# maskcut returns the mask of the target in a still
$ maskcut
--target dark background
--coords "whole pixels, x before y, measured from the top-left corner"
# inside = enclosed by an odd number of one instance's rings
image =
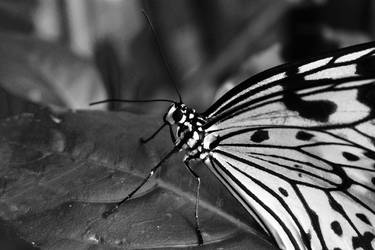
[[[375,35],[375,2],[370,0],[331,0],[307,1],[238,0],[229,2],[224,0],[147,0],[142,1],[84,0],[71,1],[59,0],[1,0],[0,8],[0,118],[35,109],[43,105],[59,109],[87,109],[89,102],[107,98],[141,99],[162,98],[176,99],[173,84],[177,86],[185,102],[201,111],[205,110],[216,98],[242,80],[256,73],[287,61],[293,61],[337,48],[372,40]],[[171,69],[169,74],[161,57],[149,25],[140,10],[145,11],[154,24],[162,52]],[[133,110],[145,112],[158,111],[165,108],[157,105],[137,105]],[[112,102],[108,107],[112,109],[119,109],[124,106]],[[93,108],[106,109],[104,105]]]

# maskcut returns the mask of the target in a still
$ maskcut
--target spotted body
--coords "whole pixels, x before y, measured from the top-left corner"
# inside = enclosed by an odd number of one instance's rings
[[[164,117],[166,124],[177,127],[175,144],[178,149],[186,151],[185,161],[196,159],[203,160],[209,168],[263,228],[266,233],[272,237],[281,249],[342,250],[375,250],[375,42],[344,49],[300,63],[283,65],[257,75],[245,81],[227,93],[210,107],[205,113],[199,114],[180,103],[174,103]]]
[[[171,126],[176,126],[176,135],[177,139],[175,142],[176,145],[182,144],[181,151],[183,148],[186,152],[185,160],[190,159],[200,159],[204,160],[207,156],[210,150],[209,145],[204,144],[205,132],[202,125],[206,123],[205,117],[203,117],[194,110],[187,107],[184,104],[174,103],[169,109],[164,118],[165,122]]]

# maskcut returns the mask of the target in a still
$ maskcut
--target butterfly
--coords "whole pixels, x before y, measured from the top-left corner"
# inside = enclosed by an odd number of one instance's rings
[[[226,93],[219,99],[204,113],[199,113],[180,102],[173,102],[163,117],[164,123],[147,141],[154,137],[163,127],[169,126],[174,147],[152,170],[139,187],[113,208],[106,212],[106,216],[114,212],[121,204],[132,196],[154,173],[168,157],[181,150],[185,151],[184,164],[197,181],[196,226],[199,237],[199,243],[203,242],[199,226],[198,209],[200,179],[189,165],[191,161],[202,160],[206,165],[261,226],[265,233],[272,237],[281,249],[290,249],[375,250],[375,41],[346,48],[298,63],[285,64],[271,69],[249,78]],[[172,127],[177,128],[174,134]]]

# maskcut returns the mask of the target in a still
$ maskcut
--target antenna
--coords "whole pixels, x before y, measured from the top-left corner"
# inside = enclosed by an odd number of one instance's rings
[[[175,103],[175,101],[166,99],[160,99],[142,100],[132,100],[114,99],[108,99],[100,101],[90,103],[89,105],[95,105],[103,103],[115,102],[132,103],[141,103],[158,102],[164,102]]]
[[[163,51],[162,51],[160,42],[155,29],[151,21],[145,11],[145,10],[142,9],[142,13],[146,19],[152,31],[154,40],[157,46],[159,55],[160,56],[167,71],[168,76],[177,94],[179,99],[179,103],[182,103],[182,99],[180,94],[177,88],[175,79],[174,78],[172,75],[170,68],[164,55]]]

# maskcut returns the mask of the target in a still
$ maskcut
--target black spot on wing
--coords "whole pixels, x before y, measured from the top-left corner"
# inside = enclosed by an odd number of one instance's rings
[[[330,203],[331,208],[338,212],[342,215],[346,214],[345,213],[344,210],[341,205],[334,200],[335,199],[330,198],[329,201],[329,205]]]
[[[342,236],[343,232],[340,224],[338,221],[333,221],[331,224],[331,228],[334,232],[336,235],[341,236]]]
[[[288,76],[288,81],[282,84],[284,89],[283,98],[283,102],[286,107],[291,110],[298,112],[301,117],[321,122],[326,122],[329,120],[329,116],[333,114],[337,109],[337,105],[331,101],[327,100],[320,100],[308,101],[304,100],[299,96],[295,92],[302,89],[312,87],[320,80],[316,81],[306,81],[303,76],[297,74],[297,68],[291,68],[285,72]]]
[[[313,227],[315,230],[317,234],[319,239],[323,244],[323,249],[327,249],[327,247],[325,245],[324,239],[322,233],[322,232],[319,221],[319,217],[317,213],[310,208],[308,207],[307,211],[308,211]]]
[[[299,140],[305,141],[309,141],[310,139],[314,137],[314,135],[304,131],[300,131],[296,134],[296,138]]]
[[[345,152],[342,152],[343,157],[349,161],[358,161],[359,159],[359,157],[351,153],[347,152],[343,151]]]
[[[269,139],[269,135],[268,131],[264,130],[258,130],[251,136],[250,140],[257,143],[260,143],[264,141]]]
[[[375,161],[375,153],[371,151],[367,151],[363,153],[363,155]],[[374,162],[373,167],[375,170],[375,164]]]
[[[371,159],[375,160],[375,153],[371,151],[367,151],[363,153],[364,155],[365,156]]]
[[[362,235],[356,236],[352,238],[353,249],[356,250],[362,248],[360,249],[369,250],[373,250],[372,243],[371,243],[374,238],[375,240],[375,235],[371,232],[366,232]]]
[[[356,74],[367,77],[375,77],[375,58],[373,55],[372,57],[370,56],[357,62],[356,70]]]
[[[294,164],[294,167],[297,169],[302,169],[302,166],[297,164]],[[302,178],[302,173],[298,173],[298,177]]]
[[[343,250],[341,248],[337,247],[336,247],[332,250]]]
[[[209,149],[212,150],[218,146],[220,142],[220,138],[221,137],[217,136],[214,141],[212,141],[209,145]]]
[[[329,116],[335,112],[337,108],[336,104],[328,100],[320,100],[308,101],[304,100],[296,94],[290,91],[285,92],[283,98],[284,105],[290,110],[298,112],[299,115],[304,118],[314,120],[320,122],[326,122],[329,120]]]
[[[287,190],[283,189],[285,188],[279,187],[279,192],[286,197],[288,197],[288,193]]]
[[[312,239],[311,234],[310,232],[305,233],[307,232],[302,232],[301,237],[302,235],[303,242],[304,242],[306,246],[311,246],[311,237]]]
[[[375,117],[375,84],[372,84],[365,87],[361,88],[358,89],[357,100],[370,108],[370,111],[369,116],[371,117]],[[373,68],[373,71],[375,71],[375,68]]]
[[[371,226],[371,224],[369,220],[368,219],[365,214],[359,213],[357,213],[356,216],[362,221],[367,224]]]
[[[371,180],[372,183],[375,187],[375,178],[374,176]]]

